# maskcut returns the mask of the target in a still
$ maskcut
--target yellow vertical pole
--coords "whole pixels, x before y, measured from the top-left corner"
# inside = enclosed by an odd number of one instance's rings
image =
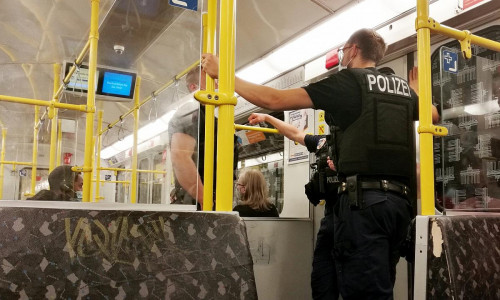
[[[217,200],[216,211],[232,211],[233,183],[233,159],[234,127],[234,105],[224,105],[219,106],[217,155],[217,165],[216,198]],[[220,8],[220,41],[219,45],[220,53],[219,82],[219,93],[231,97],[234,95],[235,71],[234,67],[235,63],[235,8],[233,0],[221,1]]]
[[[431,100],[431,68],[430,45],[430,28],[417,28],[417,35],[418,66],[419,68],[418,76],[419,88],[419,128],[430,128],[432,125]],[[421,195],[421,215],[435,215],[434,202],[434,180],[433,157],[433,136],[432,132],[421,132],[419,129],[420,147],[420,173]],[[417,24],[427,23],[429,18],[429,9],[428,0],[417,0]]]
[[[35,106],[34,128],[33,131],[33,141],[32,162],[31,186],[30,195],[33,196],[35,195],[36,175],[37,171],[38,141],[38,129],[36,125],[38,121],[39,117],[39,106]]]
[[[92,171],[93,144],[94,121],[95,101],[95,90],[97,59],[97,52],[99,35],[98,31],[99,17],[99,0],[91,0],[91,19],[89,39],[90,40],[89,63],[88,93],[87,98],[87,107],[85,141],[84,166],[83,198],[82,202],[90,202],[91,194],[92,174],[91,169]]]
[[[0,156],[0,162],[1,160],[0,167],[0,200],[4,199],[3,198],[3,193],[4,173],[4,166],[3,161],[5,161],[5,144],[7,132],[7,129],[3,128],[2,129],[2,139],[1,144],[2,148]]]
[[[92,146],[93,146],[92,150],[93,156],[92,154],[92,159],[91,163],[92,167],[91,173],[91,177],[93,180],[95,173],[95,167],[94,169],[95,163],[95,153],[96,137],[94,136],[92,140]],[[90,202],[95,202],[95,198],[93,197],[94,193],[93,189],[93,185],[91,183],[90,191],[91,199],[90,197]]]
[[[49,173],[54,169],[56,165],[57,132],[58,126],[57,128],[58,120],[58,109],[54,107],[54,115],[51,121],[51,135],[50,144],[49,167]],[[60,83],[60,78],[61,64],[54,64],[54,73],[53,96],[53,100],[57,102],[58,98],[57,91]]]
[[[131,186],[131,203],[136,203],[137,195],[137,168],[138,162],[137,143],[139,124],[139,105],[140,89],[141,79],[139,76],[136,80],[136,84],[134,94],[134,131],[133,138],[132,159],[132,163]]]
[[[95,174],[96,174],[95,201],[95,202],[99,202],[100,198],[100,188],[101,184],[100,173],[100,161],[101,143],[102,137],[100,134],[102,127],[103,112],[101,109],[98,113],[98,119],[97,140],[97,153]]]
[[[203,210],[208,211],[213,210],[213,188],[214,172],[213,168],[214,152],[214,130],[215,126],[214,113],[214,105],[206,105],[205,112],[205,149],[204,153],[205,157],[204,164],[204,178],[203,201]],[[208,13],[203,15],[203,52],[215,54],[215,38],[217,7],[217,0],[208,0]],[[205,74],[206,78],[206,91],[215,91],[215,82],[209,75]]]
[[[62,121],[60,120],[59,119],[57,124],[58,129],[57,142],[56,162],[56,167],[61,165],[61,161],[62,145]]]

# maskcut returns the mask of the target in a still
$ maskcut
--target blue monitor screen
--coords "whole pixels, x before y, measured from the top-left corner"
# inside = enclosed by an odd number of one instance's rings
[[[104,73],[102,85],[102,92],[111,95],[124,96],[128,97],[131,96],[132,84],[133,80],[133,76],[129,74],[124,74],[106,71]]]

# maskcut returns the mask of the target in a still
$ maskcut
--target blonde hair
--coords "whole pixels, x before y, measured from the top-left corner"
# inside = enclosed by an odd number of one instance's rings
[[[268,195],[267,184],[263,175],[260,171],[251,169],[245,172],[240,176],[239,183],[245,186],[245,192],[242,196],[241,204],[249,206],[253,209],[258,210],[265,211],[270,209],[272,204],[268,200]]]

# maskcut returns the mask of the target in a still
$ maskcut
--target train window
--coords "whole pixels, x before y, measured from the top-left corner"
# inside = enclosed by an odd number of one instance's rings
[[[449,132],[447,137],[434,137],[434,158],[436,191],[439,204],[444,209],[482,209],[500,208],[500,57],[499,53],[477,46],[473,46],[473,55],[471,59],[467,60],[462,57],[458,42],[451,42],[436,50],[432,57],[432,89],[433,100],[440,108],[442,126],[446,126]],[[493,26],[477,33],[477,35],[500,41],[500,26]]]
[[[271,203],[275,205],[280,214],[284,206],[283,159],[284,139],[282,135],[278,134],[242,130],[237,132],[239,151],[239,160],[237,174],[237,178],[244,172],[249,169],[258,169],[264,176],[268,185],[268,198]],[[276,112],[270,114],[283,121],[284,117],[284,112]],[[233,207],[238,204],[238,194],[236,188],[234,189]],[[270,124],[262,124],[259,126],[268,126],[272,128]]]
[[[161,203],[163,188],[166,176],[163,174],[159,174],[153,173],[152,190],[152,204],[159,204]],[[165,161],[164,156],[165,158],[164,152],[159,152],[154,155],[153,162],[154,170],[159,171],[165,171]]]
[[[275,205],[279,213],[282,213],[284,201],[283,184],[283,152],[276,152],[261,157],[253,158],[240,161],[238,170],[237,171],[237,177],[238,177],[247,170],[252,169],[258,170],[263,174],[268,186],[268,201]],[[238,194],[235,187],[234,196],[233,207],[238,204]]]
[[[149,193],[150,195],[149,186],[150,188],[149,181],[150,173],[146,173],[140,172],[137,177],[138,179],[138,195],[137,199],[138,199],[137,203],[149,203]],[[138,165],[138,168],[142,170],[149,170],[150,168],[150,162],[149,158],[143,158],[145,159],[141,159]]]
[[[32,168],[24,168],[19,171],[19,180],[18,199],[25,200],[30,197],[31,189]],[[40,191],[45,189],[49,189],[48,177],[49,173],[47,168],[37,168],[36,173],[36,179],[34,195]]]

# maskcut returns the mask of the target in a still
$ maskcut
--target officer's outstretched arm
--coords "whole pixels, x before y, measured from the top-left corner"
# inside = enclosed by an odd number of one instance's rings
[[[305,145],[304,139],[306,134],[302,131],[292,125],[282,121],[268,114],[252,113],[248,119],[250,124],[254,125],[262,122],[266,122],[274,126],[279,132],[281,134],[294,141],[303,145]]]
[[[299,88],[284,90],[280,90],[252,83],[239,78],[235,76],[235,91],[242,97],[253,104],[257,106],[276,111],[291,110],[305,108],[313,108],[313,103],[307,92],[303,89]],[[201,64],[204,71],[211,77],[215,79],[219,77],[219,62],[217,57],[211,54],[205,53],[202,56]]]

